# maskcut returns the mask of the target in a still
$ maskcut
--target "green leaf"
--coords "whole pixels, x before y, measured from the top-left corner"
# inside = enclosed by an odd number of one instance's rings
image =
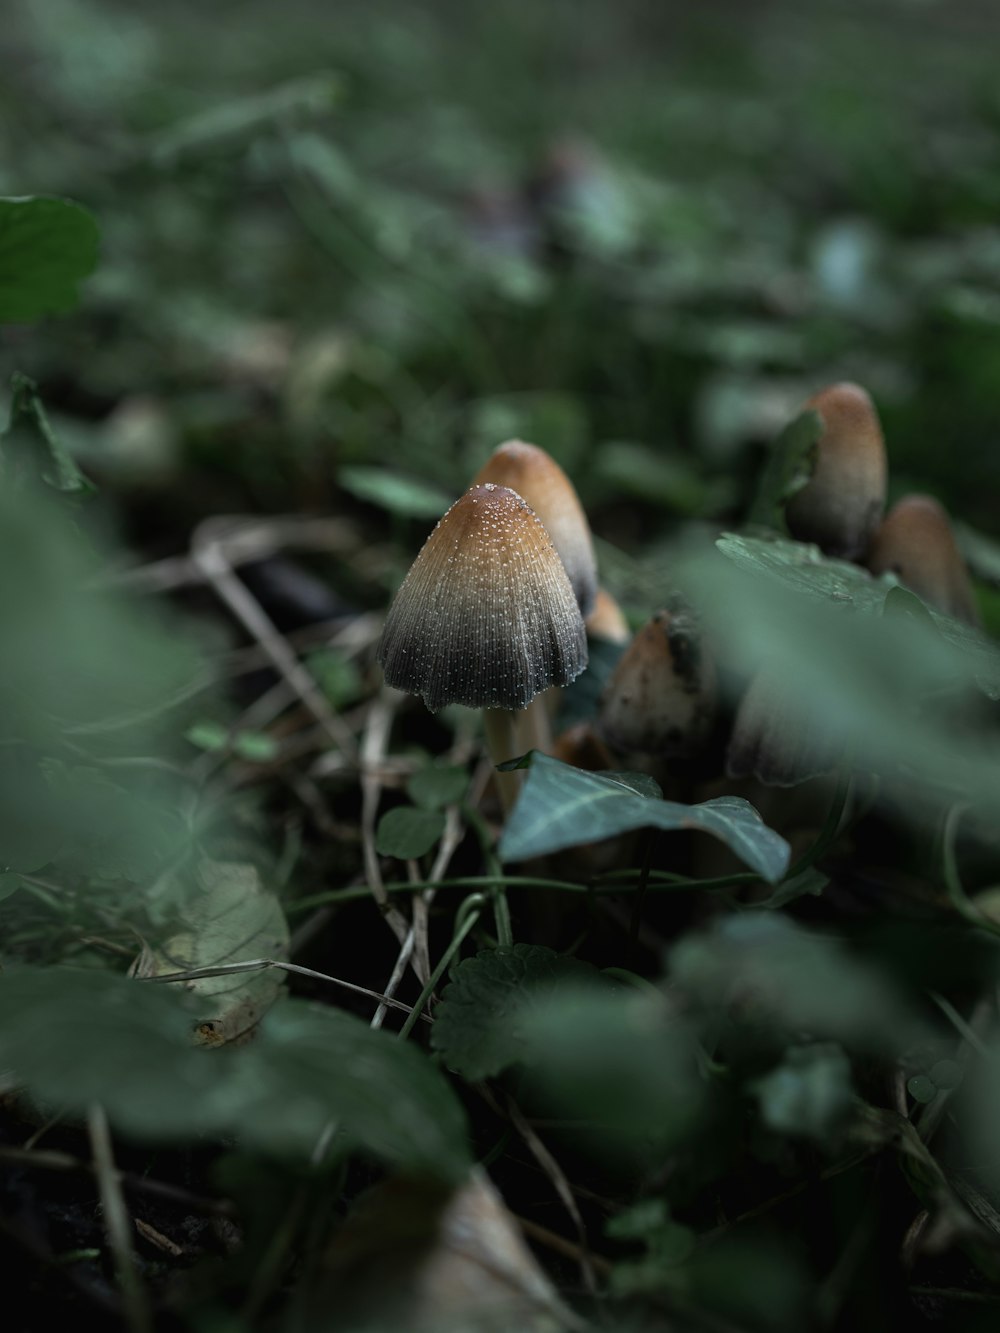
[[[841,1048],[832,1042],[806,1046],[796,1046],[789,1049],[782,1064],[751,1085],[759,1103],[764,1124],[779,1133],[802,1136],[822,1143],[843,1128],[850,1114],[854,1098],[849,1061]]]
[[[337,478],[341,487],[362,501],[377,505],[391,513],[406,518],[439,519],[451,505],[453,497],[425,482],[385,471],[382,467],[346,466],[339,470]]]
[[[748,912],[718,921],[710,930],[685,936],[669,952],[669,976],[686,998],[691,1012],[701,1010],[710,1023],[731,1012],[740,1025],[809,1034],[859,1049],[895,1052],[924,1037],[923,1027],[891,982],[870,964],[853,956],[843,945],[801,927],[777,912]]]
[[[560,955],[542,946],[519,944],[481,952],[457,965],[437,1007],[431,1035],[432,1046],[443,1055],[446,1065],[472,1082],[495,1076],[526,1056],[526,1025],[530,1025],[532,1006],[544,1000],[555,988],[567,984],[600,984],[598,970],[572,957]]]
[[[15,871],[5,871],[0,873],[0,902],[11,896],[19,890],[22,886],[21,878]]]
[[[523,860],[648,826],[666,831],[701,830],[721,840],[743,861],[770,882],[778,882],[786,872],[790,852],[785,840],[764,825],[757,811],[741,797],[723,797],[692,806],[642,796],[613,775],[581,771],[541,753],[535,753],[525,786],[509,819],[498,848],[502,860]]]
[[[817,446],[823,431],[822,421],[817,411],[804,411],[787,425],[773,442],[748,519],[750,523],[773,528],[787,534],[784,516],[785,505],[808,483],[814,470]]]
[[[283,960],[288,957],[289,932],[278,898],[263,887],[258,870],[252,865],[203,860],[196,870],[197,889],[180,910],[181,927],[163,941],[143,949],[134,971],[139,978],[147,979],[176,972],[218,967],[255,959]],[[238,1039],[251,1032],[282,992],[286,975],[275,968],[197,979],[185,983],[186,992],[197,1001],[199,1018],[196,1034],[202,1044],[214,1046]]]
[[[805,895],[820,896],[830,882],[829,877],[814,867],[808,868],[781,883],[770,897],[754,902],[754,908],[772,910],[778,909]]]
[[[407,793],[415,804],[428,810],[438,810],[457,803],[462,799],[468,786],[469,776],[465,768],[457,765],[431,765],[410,776],[406,786]]]
[[[362,1150],[392,1164],[448,1180],[462,1180],[470,1167],[464,1114],[443,1077],[417,1048],[337,1010],[286,999],[265,1017],[255,1041],[217,1056],[196,1047],[191,1034],[198,1012],[189,1010],[186,996],[172,987],[89,970],[24,968],[0,972],[0,1068],[11,1072],[36,1098],[76,1115],[98,1101],[117,1127],[133,1136],[160,1141],[191,1141],[207,1135],[231,1137],[267,1153],[307,1161],[322,1134],[335,1124],[342,1148]]]
[[[91,493],[95,488],[81,471],[51,426],[33,380],[16,372],[11,379],[12,399],[8,425],[0,437],[0,464],[13,486],[39,479],[60,492],[79,495]]]
[[[445,815],[438,810],[417,808],[412,806],[399,806],[385,813],[379,820],[376,835],[376,848],[379,854],[405,859],[418,858],[431,849],[442,835],[445,824]]]
[[[68,200],[44,197],[0,198],[0,324],[28,322],[48,315],[68,312],[78,304],[77,284],[93,270],[97,263],[99,234],[96,222],[87,210]]]
[[[678,1020],[662,994],[564,985],[531,1003],[520,1024],[524,1034],[525,1084],[551,1113],[589,1122],[588,1151],[600,1157],[666,1152],[680,1144],[694,1130],[704,1105],[705,1086],[698,1072],[696,1048],[688,1028]]]
[[[907,1083],[907,1089],[909,1093],[918,1103],[926,1104],[934,1100],[937,1094],[938,1090],[934,1082],[927,1075],[917,1075],[909,1079]]]

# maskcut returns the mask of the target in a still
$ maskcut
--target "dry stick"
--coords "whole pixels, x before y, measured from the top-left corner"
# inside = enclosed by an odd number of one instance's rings
[[[556,1160],[525,1118],[514,1100],[508,1095],[506,1099],[507,1114],[532,1154],[550,1180],[571,1219],[580,1244],[579,1263],[582,1281],[589,1292],[596,1292],[597,1286],[584,1223],[568,1180]]]
[[[392,720],[393,706],[387,691],[383,690],[380,696],[372,703],[362,740],[360,753],[362,802],[361,819],[365,873],[369,888],[385,919],[402,946],[411,928],[404,915],[390,901],[382,876],[375,844],[375,824],[381,792],[379,768],[386,750]],[[426,978],[417,972],[418,980],[423,984]]]
[[[282,960],[256,959],[210,967],[200,968],[139,978],[148,983],[174,983],[274,968],[334,984],[403,1011],[409,1016],[412,1012],[412,1007],[376,991],[315,970]]]
[[[211,520],[198,526],[192,540],[192,557],[219,597],[266,653],[271,663],[287,681],[303,704],[325,731],[335,746],[352,756],[356,749],[354,736],[331,707],[318,685],[246,586],[235,574],[226,553],[226,536],[213,536],[219,525]]]
[[[515,1220],[522,1231],[527,1237],[563,1256],[582,1264],[585,1258],[589,1261],[595,1271],[606,1277],[610,1276],[614,1266],[612,1262],[606,1258],[589,1251],[585,1255],[580,1246],[567,1238],[519,1214],[513,1214]]]
[[[115,1166],[110,1133],[106,1115],[102,1107],[94,1103],[87,1114],[88,1130],[108,1238],[114,1258],[116,1272],[122,1296],[125,1318],[132,1333],[152,1333],[153,1322],[147,1294],[136,1267],[132,1244],[133,1229],[121,1189],[119,1174]]]
[[[138,1176],[116,1169],[114,1173],[115,1179],[130,1189],[149,1194],[184,1206],[195,1211],[231,1218],[237,1215],[235,1207],[230,1201],[208,1199],[171,1184],[143,1176]],[[42,1150],[0,1146],[0,1161],[21,1166],[60,1173],[96,1175],[96,1169],[94,1164],[57,1150]]]

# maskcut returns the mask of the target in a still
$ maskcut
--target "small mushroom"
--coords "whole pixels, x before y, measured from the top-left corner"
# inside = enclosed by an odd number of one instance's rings
[[[818,412],[824,429],[818,443],[815,467],[809,482],[789,500],[785,513],[790,533],[799,540],[817,543],[828,555],[850,559],[863,557],[882,515],[886,496],[888,467],[882,431],[874,404],[865,390],[856,384],[845,382],[827,387],[808,400],[803,409]]]
[[[629,626],[621,609],[613,597],[602,587],[598,587],[593,607],[584,619],[588,635],[592,638],[615,644],[627,644],[630,638]]]
[[[572,484],[562,468],[542,448],[517,440],[512,440],[498,446],[476,476],[474,484],[491,483],[508,487],[524,498],[540,519],[564,565],[578,602],[581,614],[585,616],[592,610],[597,592],[596,563],[588,521]]]
[[[691,613],[683,610],[660,611],[637,633],[606,684],[601,703],[601,731],[610,744],[619,750],[673,757],[690,755],[698,749],[711,729],[715,700],[715,666],[706,653]]]
[[[422,697],[431,712],[453,703],[484,710],[484,724],[494,763],[516,755],[513,717],[549,686],[569,684],[588,664],[584,625],[566,571],[545,528],[523,498],[508,487],[487,483],[473,485],[444,515],[426,541],[392,603],[376,653],[388,685]],[[518,774],[498,774],[502,797],[509,806],[519,788]]]
[[[947,513],[937,500],[927,495],[912,494],[902,498],[893,506],[876,533],[866,563],[873,574],[894,573],[901,583],[937,610],[976,627],[980,622],[969,574],[954,537]]]

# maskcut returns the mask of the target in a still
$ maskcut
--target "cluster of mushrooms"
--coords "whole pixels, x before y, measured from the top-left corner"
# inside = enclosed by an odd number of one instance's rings
[[[679,601],[660,611],[631,639],[623,614],[598,581],[592,538],[584,511],[568,476],[548,454],[531,444],[513,440],[498,447],[463,496],[447,511],[428,538],[391,605],[377,652],[388,685],[421,697],[432,712],[453,703],[483,710],[484,731],[494,765],[536,748],[587,769],[622,767],[615,757],[655,756],[658,763],[682,759],[704,746],[716,720],[716,669],[690,611]],[[819,415],[822,427],[811,478],[786,506],[787,528],[796,539],[817,544],[825,554],[865,565],[875,574],[888,571],[935,609],[972,624],[978,623],[971,583],[944,510],[931,496],[905,495],[884,518],[888,473],[885,445],[876,410],[866,391],[850,382],[824,388],[803,406]],[[751,681],[736,712],[725,758],[729,778],[752,776],[770,785],[792,785],[808,775],[780,742],[781,688],[762,670]],[[605,686],[597,720],[552,737],[553,695],[588,666],[588,636],[628,645]],[[502,802],[508,809],[521,789],[519,772],[499,772],[496,777]]]

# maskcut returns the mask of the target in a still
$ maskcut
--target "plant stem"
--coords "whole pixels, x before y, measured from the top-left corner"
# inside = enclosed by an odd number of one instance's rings
[[[486,901],[482,894],[474,894],[463,903],[456,918],[456,930],[451,942],[436,966],[416,1001],[412,1010],[400,1030],[398,1035],[401,1040],[405,1039],[410,1033],[421,1015],[424,1006],[436,987],[441,977],[460,948],[463,941],[473,928],[478,920]]]

